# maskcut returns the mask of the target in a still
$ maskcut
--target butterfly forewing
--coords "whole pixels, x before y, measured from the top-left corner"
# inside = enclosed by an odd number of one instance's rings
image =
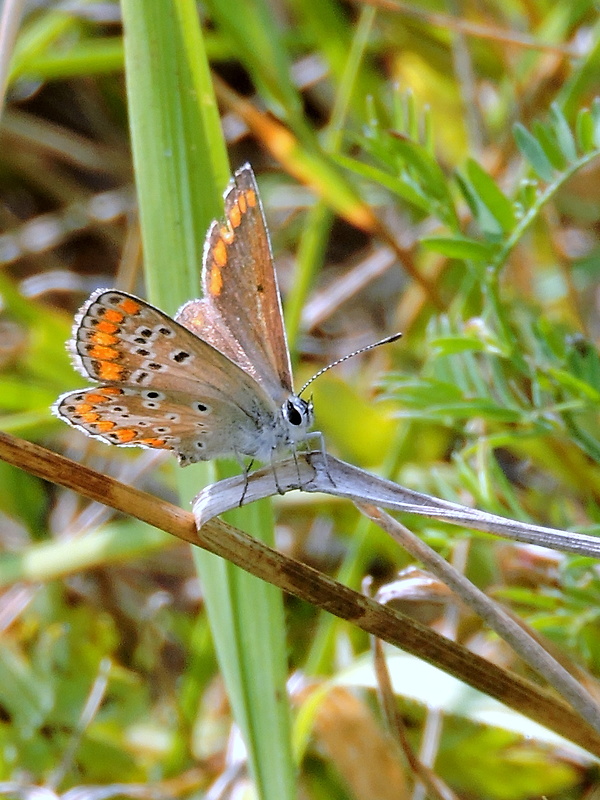
[[[268,234],[253,172],[248,164],[237,171],[225,195],[225,223],[214,222],[208,233],[204,252],[203,279],[204,300],[189,303],[181,309],[177,317],[180,322],[224,352],[244,369],[252,374],[278,402],[282,402],[292,390],[291,371],[279,293]]]
[[[81,311],[74,329],[75,363],[82,374],[97,381],[135,387],[187,392],[194,395],[201,389],[223,398],[246,405],[258,393],[261,400],[269,405],[269,400],[252,379],[220,352],[155,308],[133,296],[114,290],[100,290],[93,294]]]
[[[262,426],[272,420],[277,407],[255,380],[227,357],[161,312],[138,298],[115,290],[98,290],[85,304],[76,321],[72,343],[76,366],[84,375],[103,384],[95,389],[69,393],[60,397],[54,409],[58,416],[89,434],[116,444],[136,444],[175,450],[183,463],[229,454],[252,454]],[[224,439],[229,441],[228,448],[221,443]],[[165,420],[164,414],[174,416]]]

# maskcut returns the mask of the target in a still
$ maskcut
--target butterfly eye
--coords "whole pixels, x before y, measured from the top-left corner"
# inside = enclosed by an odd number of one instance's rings
[[[298,426],[302,425],[303,421],[303,415],[296,405],[292,400],[288,400],[286,404],[286,416],[289,423],[294,426]]]

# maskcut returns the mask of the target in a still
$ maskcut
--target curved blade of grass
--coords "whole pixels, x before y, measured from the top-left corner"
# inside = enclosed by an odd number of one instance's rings
[[[42,15],[32,16],[31,21],[26,22],[21,29],[18,40],[14,49],[10,69],[9,79],[12,82],[25,72],[30,58],[40,54],[52,43],[71,30],[80,26],[80,21],[66,11],[60,9],[50,11]]]
[[[309,213],[297,256],[296,280],[288,296],[287,307],[287,330],[289,342],[295,342],[299,333],[302,310],[315,276],[322,264],[325,249],[332,221],[332,215],[324,201],[320,199]],[[341,146],[345,121],[349,110],[351,100],[375,16],[375,9],[367,7],[362,11],[340,80],[340,86],[331,115],[330,121],[323,135],[325,149],[330,152],[337,152]]]
[[[233,14],[232,5],[228,0],[210,0],[207,4],[212,17],[224,33],[231,38],[238,56],[251,74],[254,84],[276,113],[304,127],[301,100],[298,91],[291,78],[292,72],[287,52],[283,45],[281,33],[271,6],[263,0],[237,0]]]
[[[123,42],[120,36],[80,41],[76,43],[71,49],[65,52],[62,48],[51,49],[39,55],[35,55],[28,59],[21,69],[23,76],[38,78],[42,80],[55,80],[61,78],[71,78],[76,75],[87,76],[121,71],[123,67]]]
[[[165,5],[161,0],[124,0],[125,54],[132,140],[144,244],[147,287],[151,300],[171,313],[184,301],[199,294],[199,276],[206,229],[213,217],[223,214],[220,197],[230,173],[194,0]],[[285,633],[281,595],[277,590],[206,552],[195,555],[218,656],[236,719],[246,743],[252,773],[261,798],[283,800],[296,796],[286,691]],[[237,513],[235,522],[272,543],[273,525],[269,504]],[[198,465],[177,473],[181,495],[189,499],[210,479],[211,465]]]
[[[14,45],[25,8],[25,4],[24,0],[7,0],[0,8],[0,116],[4,107],[5,97]]]
[[[42,80],[55,80],[61,78],[71,78],[78,75],[86,76],[118,72],[123,69],[124,49],[122,36],[91,38],[74,41],[69,49],[64,49],[64,43],[49,47],[38,54],[34,53],[21,63],[19,77],[23,77]],[[209,58],[232,59],[236,56],[229,41],[213,32],[207,36],[205,42],[205,49]]]
[[[295,22],[295,32],[299,31],[311,45],[311,51],[318,52],[325,60],[333,83],[351,85],[352,91],[347,99],[348,109],[356,118],[356,124],[360,125],[364,119],[365,109],[365,98],[370,97],[379,99],[384,94],[385,88],[371,61],[360,56],[359,69],[354,76],[349,76],[348,69],[349,63],[356,58],[351,51],[356,48],[361,36],[358,28],[364,24],[364,12],[368,9],[377,12],[373,7],[363,6],[361,10],[361,21],[356,22],[352,17],[344,13],[342,6],[334,0],[291,0],[290,6]],[[336,106],[341,107],[338,94]],[[371,35],[367,44],[373,41]]]

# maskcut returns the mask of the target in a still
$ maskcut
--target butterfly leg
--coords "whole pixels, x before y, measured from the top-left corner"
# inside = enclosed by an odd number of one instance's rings
[[[242,507],[249,485],[248,476],[251,470],[254,463],[254,459],[251,459],[249,463],[245,464],[244,460],[236,453],[236,457],[242,468],[243,473],[244,477],[244,486],[239,502],[238,507]]]
[[[321,431],[314,431],[308,434],[307,439],[314,438],[318,439],[320,453],[322,457],[326,475],[333,486],[336,486],[335,482],[329,470],[328,464],[327,453],[325,446],[324,436]],[[307,458],[310,464],[310,450],[307,456]]]
[[[292,453],[296,468],[298,479],[298,488],[301,492],[303,489],[302,482],[298,460],[296,447],[294,446],[292,449]]]
[[[284,491],[279,483],[276,466],[277,462],[275,456],[278,448],[273,447],[271,453],[271,467],[273,474],[275,486],[277,491],[280,495],[284,495],[286,491]],[[295,459],[295,452],[294,457]]]

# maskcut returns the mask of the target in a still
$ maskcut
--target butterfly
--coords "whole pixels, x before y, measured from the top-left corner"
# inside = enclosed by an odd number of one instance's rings
[[[138,297],[113,289],[100,289],[94,292],[78,313],[68,347],[79,372],[99,385],[61,395],[52,408],[56,416],[89,435],[115,445],[145,447],[173,451],[182,466],[223,456],[234,456],[243,463],[243,456],[269,462],[278,451],[296,451],[297,445],[306,440],[313,421],[313,404],[293,392],[291,366],[269,237],[252,168],[247,163],[236,172],[224,195],[225,219],[213,222],[206,236],[202,273],[203,299],[188,301],[172,318]]]

